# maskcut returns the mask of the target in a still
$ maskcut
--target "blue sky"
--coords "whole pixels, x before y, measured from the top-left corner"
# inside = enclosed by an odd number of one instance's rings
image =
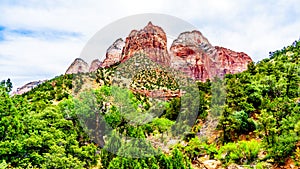
[[[14,37],[12,36],[19,37],[29,37],[37,39],[39,39],[47,41],[52,41],[64,39],[68,39],[70,37],[76,38],[80,38],[81,34],[80,32],[63,31],[59,30],[43,29],[34,29],[20,28],[12,29],[9,27],[7,27],[0,25],[1,41],[8,41],[9,39],[9,37]]]
[[[207,37],[212,44],[226,47],[236,51],[242,51],[249,54],[256,62],[268,56],[268,52],[276,50],[288,45],[300,38],[300,4],[298,0],[221,0],[209,0],[205,1],[199,0],[187,0],[183,1],[171,0],[153,0],[149,1],[137,0],[129,0],[125,1],[119,0],[102,1],[94,0],[73,0],[71,3],[63,0],[29,0],[25,1],[19,0],[0,0],[0,80],[3,79],[11,78],[15,87],[18,87],[32,80],[49,79],[58,75],[63,74],[72,61],[79,56],[82,49],[89,39],[99,30],[105,26],[121,18],[135,14],[150,13],[159,13],[166,14],[178,17],[192,24]],[[103,58],[104,54],[99,54],[99,58]]]

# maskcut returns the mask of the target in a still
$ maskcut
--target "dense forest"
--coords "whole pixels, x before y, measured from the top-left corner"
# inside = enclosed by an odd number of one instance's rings
[[[104,168],[115,169],[126,168],[140,169],[144,168],[159,169],[172,169],[207,168],[209,162],[214,162],[217,168],[227,167],[260,168],[278,168],[289,165],[300,166],[300,70],[299,66],[300,50],[300,41],[296,41],[291,45],[270,53],[269,57],[256,63],[250,63],[246,71],[236,74],[228,74],[222,79],[207,80],[206,82],[196,82],[199,99],[197,99],[197,118],[193,126],[178,139],[175,144],[170,144],[170,140],[175,139],[177,128],[185,125],[178,125],[176,120],[180,113],[188,113],[194,109],[191,103],[181,102],[182,98],[178,97],[157,102],[141,94],[134,93],[130,90],[112,85],[112,77],[117,66],[98,70],[94,73],[71,75],[62,75],[47,81],[24,94],[11,96],[12,83],[9,79],[1,81],[0,88],[0,168]],[[177,89],[176,83],[169,78],[142,83],[147,89],[158,88],[151,85],[162,86],[166,84],[168,88]],[[222,90],[213,84],[223,83],[224,89],[224,100],[220,97],[213,97],[215,90]],[[140,80],[146,75],[158,76],[152,72],[148,70],[134,79]],[[212,122],[211,118],[212,114],[217,114],[216,125],[205,125]],[[188,104],[189,108],[184,111],[179,111],[183,104]],[[158,116],[154,117],[155,107],[162,110]],[[85,90],[84,83],[89,83],[93,87]],[[210,130],[210,134],[203,134],[203,129]],[[87,128],[85,122],[93,124]],[[123,140],[124,137],[138,139]],[[142,84],[134,82],[130,85]],[[138,151],[136,147],[144,147]],[[109,126],[103,127],[104,122]],[[160,70],[160,75],[165,73]],[[221,104],[210,104],[217,102]]]

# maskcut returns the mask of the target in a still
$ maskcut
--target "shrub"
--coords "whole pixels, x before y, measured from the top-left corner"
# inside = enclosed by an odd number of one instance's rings
[[[218,150],[218,154],[214,157],[226,164],[232,163],[243,164],[248,164],[256,159],[260,149],[261,145],[256,141],[252,140],[253,141],[240,141],[236,143],[230,143],[226,144],[223,146]]]

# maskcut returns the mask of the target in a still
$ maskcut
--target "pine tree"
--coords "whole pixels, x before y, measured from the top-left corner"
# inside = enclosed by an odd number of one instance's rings
[[[172,151],[172,163],[173,169],[186,169],[185,160],[185,158],[184,158],[182,153],[176,148]]]

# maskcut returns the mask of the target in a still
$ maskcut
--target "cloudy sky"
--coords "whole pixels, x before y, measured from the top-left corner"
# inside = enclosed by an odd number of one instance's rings
[[[267,52],[276,50],[288,45],[300,38],[300,4],[298,0],[203,0],[186,0],[182,1],[172,0],[151,0],[146,1],[140,0],[111,0],[107,1],[91,0],[74,0],[70,1],[62,0],[0,0],[0,80],[4,79],[11,78],[15,87],[18,87],[32,80],[48,79],[64,73],[67,68],[75,58],[79,57],[82,50],[85,45],[92,36],[103,27],[121,18],[136,14],[149,13],[158,13],[171,15],[182,19],[192,24],[207,37],[212,44],[226,47],[238,51],[242,51],[250,55],[254,61],[258,61],[269,56]]]

